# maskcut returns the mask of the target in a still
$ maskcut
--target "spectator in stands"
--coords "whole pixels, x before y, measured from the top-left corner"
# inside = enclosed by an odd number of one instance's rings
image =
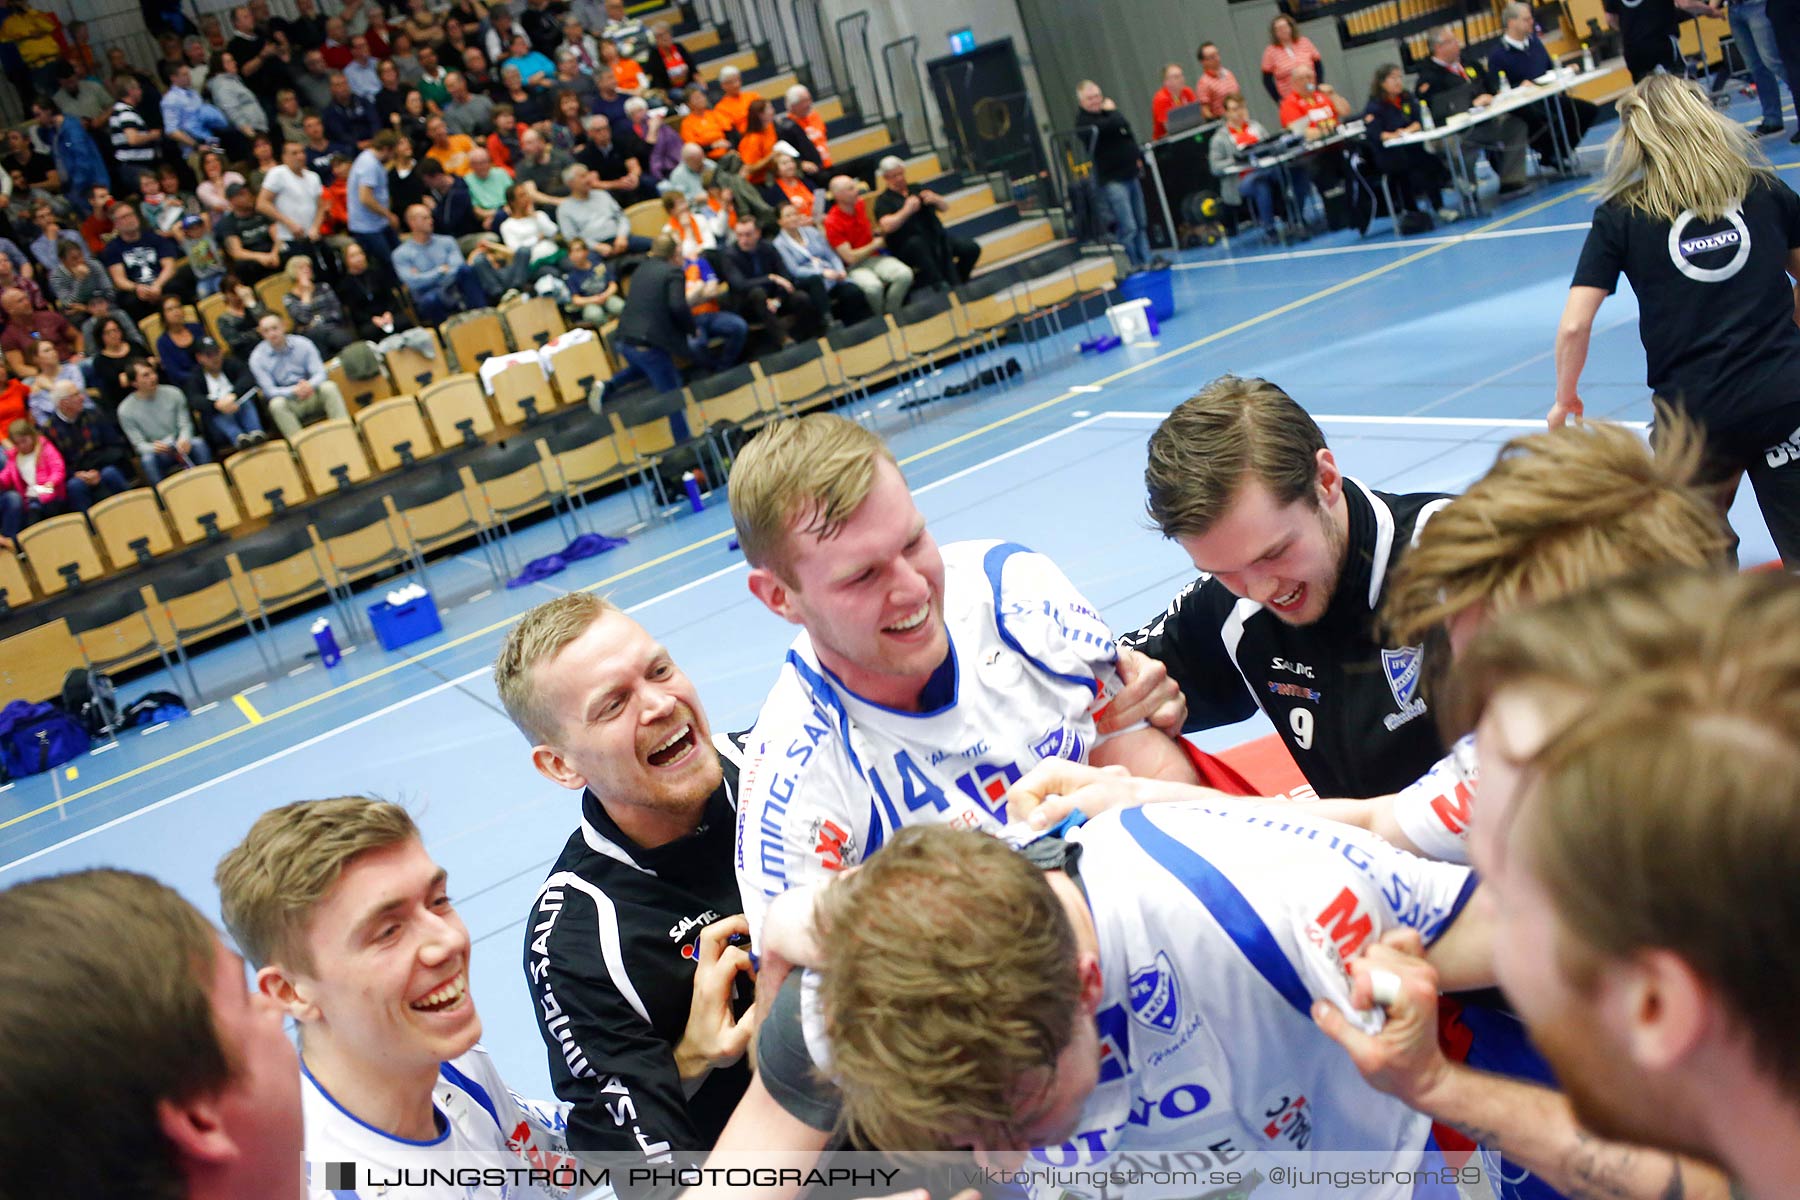
[[[471,93],[498,101],[499,81],[484,50],[476,46],[469,46],[462,52],[462,72],[467,86]]]
[[[642,144],[651,147],[645,164],[647,176],[653,184],[660,186],[680,163],[684,145],[678,132],[665,123],[661,115],[651,115],[646,101],[639,97],[632,97],[626,104],[629,126],[633,136]]]
[[[140,359],[131,365],[133,388],[119,406],[117,421],[138,456],[144,477],[152,484],[158,483],[170,473],[211,461],[205,442],[195,439],[186,396],[177,388],[161,383],[155,365]]]
[[[156,356],[169,383],[185,389],[198,370],[194,355],[194,349],[206,334],[198,322],[188,320],[187,307],[179,296],[169,295],[163,298],[161,314],[165,327],[156,339]]]
[[[114,96],[96,79],[85,76],[67,63],[60,73],[59,86],[46,96],[60,114],[75,118],[87,132],[103,128],[114,103]]]
[[[832,313],[841,322],[851,324],[870,316],[871,311],[862,289],[850,280],[848,269],[810,217],[810,209],[803,210],[790,202],[778,206],[779,236],[774,239],[774,246],[787,269],[788,276],[809,295],[815,309],[822,314]]]
[[[1261,71],[1265,88],[1272,99],[1280,103],[1292,89],[1291,77],[1295,68],[1303,65],[1311,68],[1315,81],[1324,81],[1322,60],[1316,47],[1309,39],[1300,34],[1292,17],[1283,13],[1275,16],[1270,22],[1270,39],[1261,59]]]
[[[1406,90],[1402,70],[1398,64],[1384,64],[1377,69],[1373,78],[1369,102],[1362,119],[1374,140],[1374,158],[1378,169],[1394,183],[1400,204],[1418,208],[1428,216],[1450,223],[1461,217],[1458,210],[1443,206],[1440,189],[1452,183],[1446,165],[1421,145],[1409,145],[1388,148],[1387,143],[1422,129],[1420,102]]]
[[[510,270],[502,272],[503,290],[524,289],[535,280],[538,271],[533,265],[544,259],[554,257],[558,248],[556,244],[557,228],[555,221],[536,205],[532,191],[528,189],[516,189],[508,198],[508,216],[500,225],[499,232],[502,244],[511,256]]]
[[[233,127],[229,119],[214,105],[204,100],[192,87],[192,71],[184,62],[172,72],[171,85],[162,102],[162,114],[167,137],[181,146],[183,155],[208,144],[222,144],[236,157],[243,157],[248,151],[248,138]]]
[[[841,175],[831,179],[830,192],[833,203],[823,219],[823,230],[830,245],[849,269],[849,280],[862,290],[871,309],[877,316],[899,311],[914,280],[913,268],[887,252],[884,238],[874,233],[867,213],[862,206],[855,182],[850,177]]]
[[[276,247],[284,252],[318,254],[321,242],[321,228],[325,213],[322,198],[324,184],[319,175],[307,166],[304,148],[296,143],[283,144],[281,162],[265,174],[255,208],[273,223],[271,231]]]
[[[74,361],[80,357],[83,347],[80,335],[60,314],[46,309],[34,309],[24,291],[13,286],[0,292],[0,310],[4,311],[6,322],[0,333],[0,345],[13,376],[27,380],[36,374],[35,345],[41,340],[54,342],[65,360]]]
[[[270,133],[269,115],[238,73],[237,59],[227,51],[216,56],[208,77],[206,89],[213,102],[247,141],[258,133]]]
[[[117,100],[108,118],[108,132],[122,192],[135,190],[138,172],[155,163],[161,152],[162,132],[160,125],[151,125],[140,110],[144,97],[142,84],[133,75],[114,80],[114,90]]]
[[[1152,97],[1151,104],[1153,138],[1161,138],[1167,134],[1167,116],[1171,109],[1197,103],[1196,93],[1186,85],[1184,70],[1178,63],[1169,63],[1164,68],[1161,84]]]
[[[348,65],[347,55],[341,65],[333,66],[329,54],[319,51],[308,51],[302,57],[303,69],[296,74],[293,82],[299,106],[310,112],[322,112],[331,102],[330,77],[335,73],[341,73],[342,65]]]
[[[561,35],[555,54],[566,51],[573,56],[579,71],[591,78],[602,65],[600,40],[586,31],[579,17],[570,14],[563,17],[560,28]]]
[[[218,223],[216,231],[229,270],[247,282],[254,283],[275,273],[281,266],[281,248],[276,239],[274,220],[257,208],[255,195],[245,184],[237,183],[227,189],[228,212]]]
[[[621,55],[616,42],[609,38],[603,38],[597,43],[601,69],[610,70],[614,76],[614,85],[620,94],[629,98],[654,94],[649,87],[648,80],[641,64],[635,59]]]
[[[688,115],[681,121],[681,135],[684,142],[701,147],[709,159],[719,159],[733,148],[731,139],[732,125],[728,118],[712,109],[704,86],[696,85],[687,91]]]
[[[344,74],[335,72],[329,77],[330,100],[321,113],[327,140],[335,144],[366,148],[383,124],[372,98],[355,92]]]
[[[1201,69],[1193,88],[1196,99],[1201,105],[1203,115],[1210,120],[1222,118],[1224,114],[1224,101],[1227,96],[1242,93],[1234,74],[1222,65],[1222,57],[1216,43],[1209,41],[1201,44],[1197,56]]]
[[[70,1122],[105,1121],[109,1135],[78,1155],[35,1154],[43,1128],[32,1121],[8,1121],[0,1135],[0,1160],[8,1164],[9,1188],[30,1196],[77,1197],[120,1191],[175,1198],[256,1195],[272,1200],[298,1200],[304,1196],[300,1072],[277,1005],[246,985],[242,961],[226,948],[201,914],[173,891],[144,876],[114,870],[90,870],[17,884],[0,895],[0,921],[9,951],[0,972],[0,1076],[7,1080],[10,1108],[39,1114],[68,1113]],[[121,1038],[133,1045],[129,1065],[116,1059]],[[70,1094],[70,1078],[89,1079],[77,1099]],[[98,977],[114,981],[109,989],[94,989]]]
[[[40,135],[49,144],[57,170],[63,180],[73,207],[84,213],[91,211],[89,198],[94,188],[105,186],[108,177],[105,162],[88,131],[77,118],[72,120],[40,98],[33,101],[33,109]]]
[[[533,47],[529,38],[522,32],[515,32],[508,43],[505,58],[501,60],[502,73],[509,66],[518,69],[523,86],[535,91],[549,88],[554,80],[556,69],[553,61]]]
[[[107,309],[111,309],[116,299],[116,293],[105,271],[89,256],[85,243],[63,241],[58,244],[59,263],[49,271],[49,285],[57,304],[72,315],[78,313],[92,298],[103,300]]]
[[[645,63],[650,56],[652,39],[649,32],[641,22],[627,15],[623,0],[605,0],[606,21],[602,31],[604,38],[613,42],[621,55]]]
[[[477,211],[470,190],[464,181],[448,173],[438,161],[428,158],[420,164],[417,174],[422,187],[420,195],[410,203],[426,203],[433,213],[433,231],[458,239],[466,250],[488,227],[488,222]],[[474,153],[485,157],[485,151],[477,149]]]
[[[202,414],[213,442],[225,450],[245,448],[267,440],[252,393],[256,386],[248,368],[236,358],[226,356],[218,343],[209,337],[201,337],[194,346],[195,371],[183,387],[193,410]]]
[[[10,288],[17,288],[24,292],[33,309],[44,309],[49,308],[42,291],[35,282],[22,272],[21,268],[15,266],[15,259],[0,252],[0,291]]]
[[[372,54],[369,36],[364,35],[351,38],[351,60],[340,69],[350,88],[358,98],[371,103],[381,88],[376,61]]]
[[[658,394],[677,391],[682,381],[675,361],[692,353],[690,342],[703,336],[689,306],[679,243],[666,232],[655,238],[645,260],[636,271],[614,338],[614,347],[627,364],[606,386],[607,390],[643,377]]]
[[[440,324],[454,312],[485,307],[489,301],[471,259],[482,252],[477,247],[466,259],[454,238],[433,232],[432,212],[425,205],[415,205],[407,210],[408,236],[395,251],[392,261],[395,272],[410,294],[421,319],[429,324]]]
[[[578,162],[567,169],[564,178],[570,196],[557,207],[557,226],[564,240],[583,240],[602,259],[631,254],[642,254],[650,248],[649,239],[633,234],[619,204],[608,192],[594,188],[593,172]]]
[[[1268,135],[1261,125],[1251,120],[1242,96],[1233,94],[1224,101],[1225,124],[1213,133],[1209,148],[1209,166],[1219,183],[1221,201],[1233,209],[1247,202],[1253,218],[1271,239],[1276,236],[1276,197],[1278,193],[1278,177],[1275,172],[1255,169],[1244,165],[1241,152],[1264,140]],[[1311,191],[1310,179],[1302,172],[1295,172],[1296,185]],[[1304,210],[1305,196],[1303,192],[1298,198]]]
[[[494,103],[488,96],[471,91],[465,75],[459,71],[446,75],[445,86],[449,101],[442,106],[442,115],[452,132],[473,137],[480,135],[485,141],[485,133],[492,126]]]
[[[58,448],[41,434],[31,421],[19,418],[9,425],[5,467],[0,470],[0,546],[10,551],[17,549],[16,538],[22,529],[44,518],[62,512],[66,499],[65,466]]]
[[[389,198],[387,204],[394,213],[404,213],[406,206],[424,201],[427,190],[419,173],[418,148],[426,146],[425,119],[422,115],[415,117],[408,115],[408,129],[416,131],[416,138],[411,133],[398,137],[388,165]],[[423,103],[415,93],[409,93],[409,108],[416,108],[423,114]]]
[[[653,43],[646,66],[651,85],[673,100],[678,93],[692,86],[697,80],[697,73],[692,59],[684,47],[674,39],[670,25],[659,21],[652,27]]]
[[[773,157],[773,168],[769,182],[762,187],[761,193],[766,202],[778,210],[784,204],[792,205],[811,219],[822,216],[828,202],[823,188],[815,188],[802,176],[799,161],[784,152],[777,151]]]
[[[756,92],[744,89],[740,69],[734,65],[726,65],[720,72],[717,78],[722,94],[713,110],[728,121],[733,129],[741,134],[746,129],[746,120],[751,105],[762,97]]]
[[[329,283],[317,279],[314,264],[305,255],[294,255],[287,260],[286,270],[292,285],[283,298],[283,304],[295,332],[310,340],[323,356],[336,357],[356,339],[355,332],[335,291]]]
[[[500,100],[511,109],[521,127],[533,125],[550,117],[549,93],[543,89],[533,90],[525,85],[517,66],[509,62],[499,70],[500,84],[496,93]]]
[[[555,110],[553,119],[544,130],[548,135],[552,145],[576,158],[585,150],[587,143],[587,133],[583,120],[586,109],[581,98],[575,91],[559,88],[555,94]]]
[[[317,0],[295,0],[296,17],[290,18],[276,18],[271,24],[271,33],[279,32],[295,47],[302,50],[313,49],[323,45],[326,36],[324,20],[320,14]]]
[[[60,247],[66,244],[74,246],[82,259],[89,260],[90,256],[85,241],[77,231],[66,227],[53,206],[42,204],[34,208],[31,216],[38,235],[30,241],[28,249],[39,271],[54,271],[60,260]],[[30,230],[21,230],[21,236],[29,236]]]
[[[1500,43],[1489,52],[1486,67],[1492,85],[1498,87],[1502,81],[1519,88],[1551,71],[1554,64],[1548,51],[1538,37],[1533,9],[1521,0],[1512,0],[1502,9],[1503,33]],[[1540,105],[1527,105],[1516,113],[1526,123],[1531,144],[1543,161],[1556,164],[1559,169],[1572,170],[1577,164],[1560,161],[1548,106],[1558,105],[1571,149],[1579,144],[1586,132],[1599,120],[1599,108],[1591,102],[1565,93]],[[1762,134],[1781,130],[1779,86],[1770,75],[1770,98],[1758,87],[1765,117]],[[1756,61],[1754,44],[1744,55],[1746,64]],[[1770,103],[1774,105],[1774,127],[1769,128]],[[1736,41],[1740,48],[1754,39],[1744,36]],[[1733,28],[1739,23],[1733,6]],[[1754,77],[1757,67],[1750,68]]]
[[[667,179],[658,189],[663,196],[677,192],[686,197],[691,205],[703,202],[708,181],[713,169],[707,160],[703,148],[693,143],[683,143],[680,165],[671,171]]]
[[[54,340],[42,340],[33,346],[36,373],[30,381],[31,389],[28,400],[29,418],[40,426],[46,423],[54,408],[54,386],[60,382],[68,382],[80,387],[85,387],[85,374],[78,365],[63,362]]]
[[[466,174],[469,168],[468,156],[474,145],[472,139],[462,134],[452,134],[445,119],[440,116],[431,116],[426,123],[426,134],[428,142],[426,156],[442,165],[450,174],[460,177]]]
[[[199,159],[199,181],[196,188],[196,196],[210,217],[221,216],[230,209],[225,193],[229,185],[245,183],[243,175],[227,167],[223,154],[216,150],[209,149],[201,152]]]
[[[777,152],[775,148],[779,140],[774,128],[774,112],[769,101],[756,96],[748,105],[745,120],[742,125],[737,149],[742,162],[741,173],[750,184],[760,187],[766,183],[768,169],[773,163]]]
[[[506,169],[495,165],[487,149],[478,145],[470,154],[470,169],[461,182],[466,186],[480,226],[485,229],[489,226],[496,214],[504,208],[506,194],[514,184],[513,174]]]
[[[264,311],[254,290],[234,274],[227,274],[222,282],[219,294],[225,302],[225,309],[218,317],[215,323],[227,347],[236,358],[246,361],[261,343],[261,337],[258,327]]]
[[[554,208],[567,193],[562,174],[574,163],[571,156],[552,147],[535,128],[525,128],[520,134],[521,159],[514,167],[515,178],[520,185],[531,192],[538,203]]]
[[[799,153],[802,173],[809,176],[820,175],[831,167],[832,162],[824,119],[814,110],[812,94],[804,85],[796,84],[788,89],[784,99],[785,110],[776,123],[777,134]]]
[[[691,260],[717,247],[718,239],[711,221],[699,219],[692,210],[685,195],[678,191],[670,191],[662,197],[666,220],[663,232],[676,240],[685,259]]]
[[[65,466],[65,487],[68,504],[73,511],[86,512],[94,502],[127,489],[133,454],[123,434],[115,422],[100,412],[79,385],[61,380],[52,388],[54,408],[44,427],[45,435],[56,445]]]
[[[4,356],[0,356],[0,428],[7,427],[15,420],[29,417],[29,399],[30,391],[26,383],[13,377],[5,361]]]
[[[398,284],[385,264],[373,263],[359,245],[350,243],[343,254],[344,266],[336,285],[341,301],[355,322],[358,338],[377,343],[398,331],[414,327],[398,292]]]
[[[810,294],[792,279],[779,249],[763,241],[759,225],[752,219],[739,219],[732,233],[732,240],[719,254],[723,275],[740,312],[752,326],[762,326],[774,332],[783,346],[796,339],[817,338],[829,309],[815,305]]]
[[[904,162],[896,156],[888,156],[878,165],[884,188],[874,200],[874,217],[889,251],[912,268],[916,282],[927,288],[951,288],[967,282],[982,252],[975,240],[949,235],[937,215],[949,209],[948,201],[930,189],[911,194]]]
[[[593,175],[592,186],[609,194],[621,207],[647,197],[649,192],[644,186],[644,164],[640,154],[641,144],[627,145],[615,136],[613,123],[603,116],[593,115],[586,119],[586,144],[577,155],[577,161],[589,168]]]
[[[393,154],[397,138],[393,131],[382,131],[374,136],[369,146],[358,155],[350,169],[347,192],[348,227],[352,238],[362,245],[372,258],[388,261],[397,240],[395,231],[400,225],[399,218],[389,207],[390,184],[386,167]]]
[[[597,79],[582,74],[573,56],[567,53],[559,53],[556,62],[556,74],[550,89],[554,96],[553,115],[560,123],[565,106],[572,100],[575,105],[574,116],[578,134],[579,117],[597,111],[613,119],[622,120],[624,99],[610,83],[610,72],[602,77],[609,82],[604,94]]]
[[[588,243],[578,237],[567,241],[567,254],[557,268],[570,296],[562,307],[575,320],[596,327],[623,310],[624,301],[615,278],[606,263],[590,254]]]
[[[434,111],[441,112],[450,99],[447,84],[449,70],[440,60],[437,50],[429,45],[418,48],[418,66],[416,74],[409,76],[403,66],[399,72],[405,84],[416,89]]]
[[[1456,26],[1447,24],[1434,28],[1429,35],[1433,55],[1416,66],[1418,100],[1432,107],[1434,117],[1442,124],[1456,107],[1485,105],[1491,101],[1496,85],[1484,64],[1465,64],[1461,58],[1463,46]],[[1465,157],[1471,159],[1487,150],[1500,154],[1500,197],[1508,197],[1525,189],[1527,126],[1515,112],[1480,122],[1463,131],[1459,139]]]
[[[305,426],[326,419],[348,419],[348,412],[337,386],[328,379],[323,359],[314,344],[304,336],[287,334],[282,318],[271,313],[263,317],[258,325],[262,342],[249,357],[251,371],[268,405],[271,416],[284,437],[291,441]]]
[[[126,335],[125,331],[130,322],[108,314],[95,325],[96,347],[87,364],[88,372],[102,405],[109,414],[116,414],[122,402],[135,386],[132,367],[147,358],[147,352]]]
[[[1143,269],[1152,265],[1146,209],[1139,177],[1143,170],[1140,152],[1129,124],[1112,99],[1105,97],[1098,83],[1084,80],[1078,87],[1077,128],[1094,130],[1091,148],[1095,178],[1112,216],[1117,236],[1133,269]],[[913,264],[921,280],[930,285],[931,275],[918,269],[918,263],[902,248],[894,251]],[[877,215],[881,214],[883,201],[877,198]],[[1171,65],[1170,69],[1179,78],[1181,68]],[[889,232],[888,243],[893,246],[896,238]],[[898,172],[904,181],[904,167]]]

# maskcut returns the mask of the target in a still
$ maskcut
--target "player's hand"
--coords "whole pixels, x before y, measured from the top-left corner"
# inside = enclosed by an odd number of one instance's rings
[[[738,1061],[748,1048],[753,1027],[752,1012],[739,1019],[732,1014],[732,989],[738,973],[753,973],[746,949],[727,944],[732,935],[748,935],[748,921],[741,913],[707,925],[699,935],[689,1020],[681,1041],[676,1048],[676,1060],[681,1079],[692,1082],[714,1068],[728,1067]]]
[[[821,965],[822,957],[816,934],[814,908],[822,883],[790,889],[773,900],[764,915],[759,951],[760,957],[754,1015],[757,1026],[764,1020],[786,976],[796,967],[815,968]],[[852,873],[856,868],[852,866],[839,874]]]
[[[1584,405],[1579,396],[1571,396],[1566,399],[1559,398],[1553,404],[1547,415],[1547,426],[1553,430],[1562,428],[1569,418],[1573,417],[1578,423],[1584,418]]]
[[[1089,818],[1116,807],[1134,807],[1144,802],[1137,790],[1137,782],[1120,766],[1097,767],[1061,758],[1049,758],[1037,764],[1008,791],[1003,802],[1010,820],[1023,820],[1034,829],[1047,829],[1061,821],[1078,807]]]
[[[1403,929],[1389,932],[1363,954],[1346,965],[1351,975],[1351,1004],[1358,1009],[1376,1008],[1373,972],[1387,972],[1399,979],[1398,996],[1386,1007],[1386,1020],[1380,1032],[1372,1036],[1356,1028],[1335,1005],[1325,999],[1314,1001],[1312,1016],[1320,1028],[1348,1052],[1355,1066],[1371,1086],[1416,1108],[1451,1069],[1438,1041],[1438,974],[1424,958],[1422,942],[1416,930]]]
[[[1180,686],[1170,678],[1164,664],[1134,649],[1121,647],[1116,668],[1124,688],[1095,716],[1098,732],[1109,734],[1146,722],[1174,737],[1180,736],[1186,715],[1186,701]]]

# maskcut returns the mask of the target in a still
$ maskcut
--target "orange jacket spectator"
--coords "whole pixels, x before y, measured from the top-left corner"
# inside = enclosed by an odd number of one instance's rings
[[[762,161],[771,154],[779,138],[771,122],[760,130],[742,133],[737,149],[746,167],[745,177],[751,182],[759,185],[766,181],[767,167],[759,171],[747,170],[751,165]]]
[[[724,93],[713,106],[713,111],[727,118],[733,129],[742,134],[745,128],[748,110],[751,104],[762,97],[756,92],[747,90],[742,90],[735,94]]]
[[[683,141],[700,145],[706,152],[709,158],[718,159],[730,149],[729,138],[732,128],[730,120],[715,109],[691,113],[682,120],[680,130]]]
[[[10,372],[0,365],[0,376],[6,376],[5,386],[0,386],[0,430],[8,430],[14,421],[27,418],[29,389],[23,381],[10,376]]]
[[[795,119],[819,153],[822,165],[828,169],[833,165],[828,146],[828,138],[825,120],[815,111],[810,111],[805,117]]]
[[[1167,115],[1174,108],[1195,103],[1197,98],[1193,90],[1186,86],[1181,68],[1172,65],[1165,70],[1164,85],[1153,94],[1151,106],[1153,138],[1162,138],[1167,132]]]
[[[619,90],[634,93],[638,92],[645,85],[644,71],[636,61],[628,58],[621,58],[612,64],[616,85]]]

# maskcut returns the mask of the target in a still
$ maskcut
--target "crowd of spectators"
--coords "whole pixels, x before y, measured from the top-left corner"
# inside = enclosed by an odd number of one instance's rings
[[[678,386],[683,362],[697,373],[735,366],[747,349],[772,348],[901,307],[910,291],[966,282],[980,249],[943,229],[944,197],[908,186],[900,160],[882,164],[887,190],[870,202],[864,185],[835,171],[825,119],[798,83],[773,103],[727,65],[711,90],[670,28],[628,17],[621,0],[392,6],[353,0],[326,14],[311,0],[283,19],[258,0],[159,39],[159,58],[148,71],[117,51],[39,55],[34,22],[8,22],[29,69],[31,124],[6,136],[7,203],[0,211],[0,431],[10,443],[0,484],[0,536],[9,546],[24,524],[256,444],[348,413],[325,365],[347,349],[533,293],[554,296],[574,324],[619,323],[614,343],[628,380],[644,374],[659,388]],[[635,235],[626,209],[644,201],[665,205],[668,237]],[[50,22],[50,45],[87,45],[85,29]],[[223,305],[203,324],[196,302]]]

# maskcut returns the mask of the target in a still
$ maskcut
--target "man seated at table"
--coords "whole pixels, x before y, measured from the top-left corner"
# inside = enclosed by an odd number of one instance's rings
[[[1491,104],[1497,84],[1485,64],[1465,64],[1461,58],[1463,43],[1454,25],[1436,27],[1430,34],[1432,56],[1417,65],[1416,96],[1429,107],[1439,126],[1453,115]],[[1525,152],[1529,129],[1518,113],[1511,113],[1474,123],[1459,133],[1464,159],[1472,166],[1475,156],[1484,151],[1499,153],[1500,197],[1506,197],[1525,189]]]
[[[1290,75],[1291,89],[1280,105],[1279,118],[1282,127],[1304,134],[1309,140],[1329,134],[1350,113],[1350,104],[1329,84],[1317,84],[1314,69],[1310,64],[1297,64]]]
[[[266,313],[257,326],[264,341],[250,354],[250,369],[267,402],[271,416],[285,439],[293,440],[304,426],[326,419],[348,419],[348,412],[338,387],[327,378],[324,363],[315,345],[307,337],[288,334],[282,317]]]
[[[1536,32],[1535,16],[1529,4],[1513,0],[1502,9],[1503,37],[1489,53],[1485,68],[1496,86],[1503,80],[1515,88],[1524,86],[1555,69],[1553,59]],[[1518,110],[1528,129],[1531,144],[1545,162],[1556,161],[1560,169],[1574,168],[1573,162],[1562,162],[1552,130],[1551,105],[1560,110],[1566,148],[1572,153],[1587,131],[1600,119],[1597,105],[1564,92],[1541,105],[1533,104]]]
[[[874,201],[874,218],[890,251],[913,269],[916,281],[923,287],[954,287],[967,282],[982,252],[979,244],[972,239],[952,236],[944,228],[938,215],[948,210],[949,202],[928,188],[910,194],[904,162],[894,155],[881,159],[880,170],[884,188]]]

